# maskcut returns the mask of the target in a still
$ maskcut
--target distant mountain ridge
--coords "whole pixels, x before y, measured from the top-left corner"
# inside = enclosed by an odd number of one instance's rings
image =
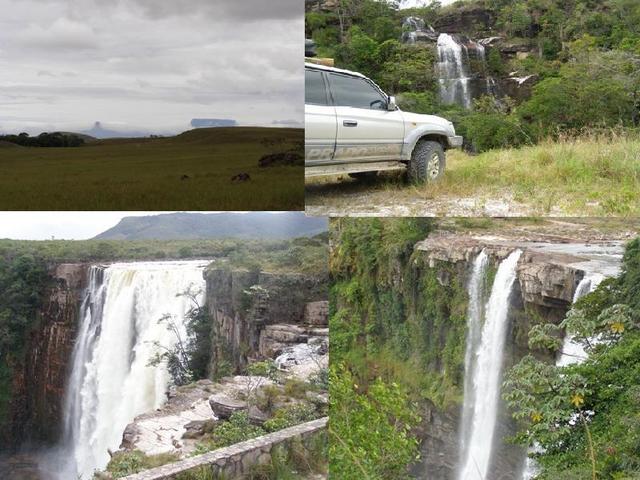
[[[264,212],[224,213],[176,213],[137,217],[125,217],[115,226],[96,236],[95,239],[122,240],[130,240],[153,239],[166,240],[212,238],[225,238],[284,239],[316,235],[329,229],[326,218],[308,217],[301,212],[269,213]]]

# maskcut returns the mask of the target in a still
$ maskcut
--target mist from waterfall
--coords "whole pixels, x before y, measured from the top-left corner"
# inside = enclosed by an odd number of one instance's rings
[[[583,361],[587,358],[587,354],[582,346],[574,341],[571,335],[566,334],[560,354],[556,362],[556,366],[565,366]],[[604,275],[596,273],[586,274],[577,286],[571,303],[574,304],[582,297],[594,291],[604,279]],[[534,459],[527,456],[522,473],[521,480],[532,480],[540,472],[537,463]],[[529,453],[539,452],[540,448],[537,444],[529,450]]]
[[[460,464],[459,480],[487,480],[493,446],[498,414],[504,348],[508,324],[509,299],[516,276],[516,266],[523,251],[515,249],[499,266],[492,287],[490,297],[484,308],[484,318],[479,345],[470,358],[474,365],[472,372],[473,383],[470,397],[465,394],[463,410],[470,409],[470,424],[467,437],[461,443],[464,447],[465,453]],[[478,305],[470,308],[470,313],[482,307]],[[474,301],[482,302],[478,295]]]
[[[166,315],[172,315],[184,339],[186,314],[192,306],[190,298],[178,295],[188,290],[198,291],[201,304],[204,290],[203,268],[209,262],[195,261],[179,262],[158,262],[118,263],[107,266],[94,266],[90,268],[89,282],[80,311],[80,326],[72,358],[72,368],[67,386],[64,410],[63,464],[59,469],[59,480],[74,478],[91,479],[95,470],[105,468],[110,458],[109,451],[116,451],[120,445],[124,429],[137,415],[160,407],[167,399],[166,393],[170,384],[170,376],[165,365],[150,366],[149,362],[156,352],[155,342],[170,349],[176,342],[176,338],[159,319]]]

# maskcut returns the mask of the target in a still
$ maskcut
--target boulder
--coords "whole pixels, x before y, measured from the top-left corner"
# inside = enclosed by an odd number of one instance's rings
[[[222,393],[214,394],[209,397],[209,403],[214,413],[218,418],[225,419],[229,419],[232,414],[239,411],[243,411],[247,410],[247,403],[241,400],[235,399]]]
[[[208,428],[211,424],[211,421],[207,420],[195,420],[188,423],[184,426],[185,432],[182,436],[183,439],[192,439],[200,437],[206,432]]]
[[[131,450],[135,449],[135,445],[139,432],[136,422],[128,424],[123,433],[122,442],[120,448],[127,450]]]
[[[253,405],[248,408],[248,416],[250,423],[257,426],[261,426],[270,418],[265,414],[257,407]]]

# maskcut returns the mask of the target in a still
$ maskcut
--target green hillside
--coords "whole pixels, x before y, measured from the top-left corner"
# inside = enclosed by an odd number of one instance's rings
[[[309,2],[306,17],[306,36],[315,39],[319,56],[334,57],[337,66],[362,72],[398,98],[400,106],[409,111],[440,114],[453,121],[458,132],[465,136],[469,148],[479,151],[529,144],[564,133],[578,136],[586,131],[614,129],[637,129],[640,124],[640,3],[635,0],[478,0],[458,1],[446,6],[436,2],[425,8],[397,10],[393,2],[380,2],[376,0],[341,0],[339,9],[332,1]],[[443,105],[440,100],[437,68],[438,54],[434,40],[412,44],[402,43],[403,17],[417,16],[438,32],[458,34],[462,39],[486,40],[486,66],[480,68],[482,76],[491,77],[509,98],[496,99],[490,96],[476,98],[470,111],[456,105]],[[529,79],[529,86],[518,89],[512,77]]]
[[[76,148],[0,148],[0,209],[7,210],[295,210],[303,207],[303,166],[278,166],[260,168],[257,161],[265,154],[296,150],[302,154],[303,129],[234,127],[193,130],[174,137],[99,140]],[[230,178],[240,173],[249,173],[250,181],[233,183]]]

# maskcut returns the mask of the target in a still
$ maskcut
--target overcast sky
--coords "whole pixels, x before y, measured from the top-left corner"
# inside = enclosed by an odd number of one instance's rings
[[[232,118],[243,124],[268,124],[285,121],[303,122],[303,2],[299,0],[0,0],[0,132],[39,132],[45,130],[86,130],[99,120],[104,128],[168,133],[186,131],[192,118]]]

